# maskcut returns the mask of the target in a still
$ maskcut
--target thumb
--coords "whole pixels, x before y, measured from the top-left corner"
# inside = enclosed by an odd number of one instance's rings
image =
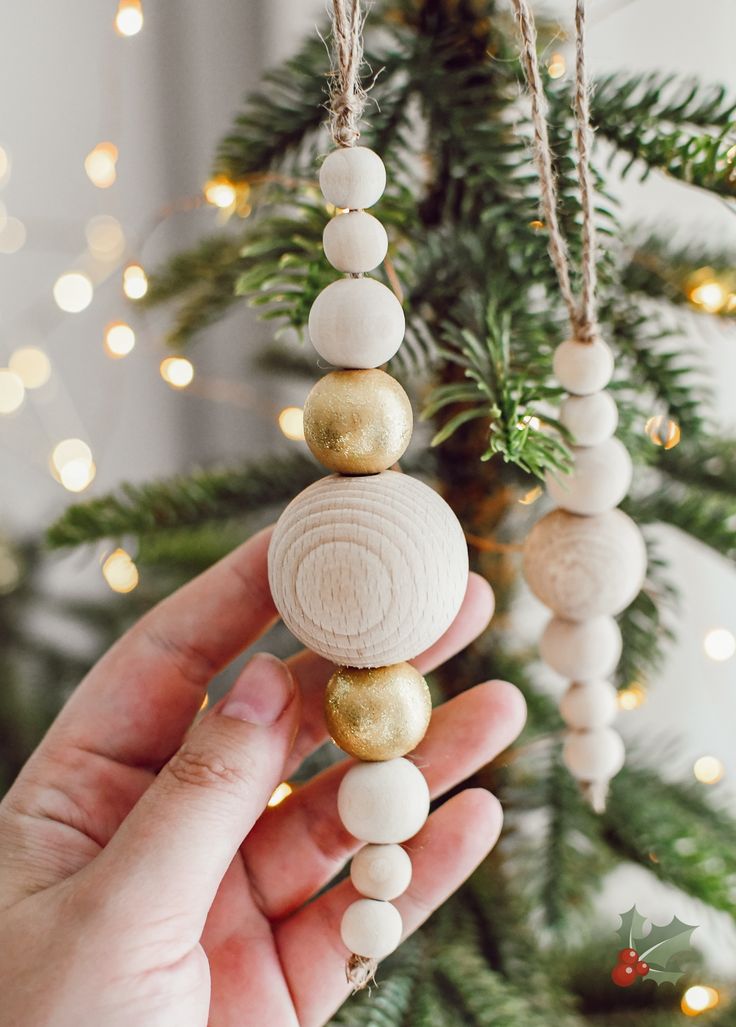
[[[200,931],[220,883],[239,846],[261,814],[281,777],[298,725],[299,704],[294,681],[285,663],[264,652],[251,658],[228,695],[190,733],[184,743],[126,819],[118,832],[93,864],[107,895],[116,894],[114,904],[143,912],[148,919],[181,914],[194,921],[195,930]]]

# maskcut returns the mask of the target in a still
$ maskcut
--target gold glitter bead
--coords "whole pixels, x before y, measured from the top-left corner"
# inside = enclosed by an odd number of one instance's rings
[[[335,743],[348,754],[363,761],[386,761],[403,755],[414,749],[425,735],[431,716],[431,699],[428,687],[422,675],[406,662],[383,667],[358,669],[346,667],[339,668],[328,682],[325,699],[325,713],[328,730]]]
[[[402,456],[410,441],[413,421],[410,401],[400,384],[381,369],[335,370],[324,376],[311,390],[304,407],[304,435],[312,453],[328,469],[343,474],[372,474],[388,469]]]

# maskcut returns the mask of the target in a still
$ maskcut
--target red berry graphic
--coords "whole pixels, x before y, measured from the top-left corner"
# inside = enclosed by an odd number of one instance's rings
[[[635,970],[636,974],[642,977],[646,976],[649,972],[650,968],[648,964],[641,960],[636,963]]]
[[[638,960],[638,954],[633,948],[626,948],[619,951],[618,956],[619,963],[622,963],[626,965],[634,965]]]
[[[620,987],[628,987],[635,983],[637,977],[633,965],[625,964],[620,962],[613,970],[611,974],[611,978],[616,985]]]

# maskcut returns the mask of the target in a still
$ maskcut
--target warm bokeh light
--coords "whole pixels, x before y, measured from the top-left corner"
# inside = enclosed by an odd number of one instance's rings
[[[123,254],[125,247],[125,236],[120,222],[110,215],[100,215],[92,218],[86,223],[85,234],[90,253],[99,260],[112,261],[119,259]]]
[[[690,298],[694,305],[701,307],[705,311],[711,313],[716,313],[722,310],[728,300],[728,292],[724,286],[719,282],[715,280],[709,280],[696,285],[690,292]]]
[[[115,17],[115,28],[119,35],[126,37],[131,37],[139,33],[142,29],[144,20],[142,6],[140,0],[120,0]]]
[[[41,387],[48,381],[51,374],[51,363],[45,352],[37,347],[28,346],[20,348],[14,351],[9,360],[9,367],[21,380],[26,389],[36,389]]]
[[[84,491],[94,480],[96,473],[95,464],[81,459],[67,461],[59,471],[59,479],[64,488],[71,492],[76,493]]]
[[[132,351],[135,345],[135,333],[131,326],[123,322],[112,322],[106,326],[104,336],[104,344],[107,354],[114,359],[119,359],[125,357]]]
[[[304,441],[304,417],[302,408],[294,406],[290,406],[281,410],[278,416],[278,420],[279,428],[287,439],[298,441]]]
[[[126,296],[131,299],[139,299],[146,295],[148,288],[148,280],[145,272],[141,265],[132,262],[123,269],[123,290]]]
[[[660,446],[667,450],[671,449],[679,443],[681,439],[681,431],[677,422],[671,418],[664,415],[656,415],[647,420],[645,426],[645,432],[650,439],[655,445]]]
[[[234,205],[237,198],[237,190],[235,185],[224,175],[220,175],[208,181],[204,187],[204,194],[207,202],[221,209],[226,209]]]
[[[187,358],[181,357],[167,357],[160,363],[160,373],[162,378],[171,386],[178,389],[184,389],[192,382],[194,375],[194,368],[191,362]]]
[[[6,150],[0,145],[0,185],[4,185],[10,175],[11,164],[10,157]]]
[[[119,548],[106,557],[102,565],[102,573],[105,580],[112,591],[123,594],[133,591],[139,583],[139,572],[130,555],[123,548]]]
[[[69,492],[80,492],[87,488],[95,478],[96,470],[90,447],[83,440],[76,438],[68,438],[60,442],[55,446],[50,459],[52,474]]]
[[[711,659],[717,662],[723,662],[732,658],[736,652],[736,639],[731,631],[726,628],[720,627],[709,630],[704,637],[703,644],[706,655]]]
[[[541,422],[540,418],[534,415],[526,415],[517,422],[517,427],[520,431],[527,427],[533,431],[538,431],[541,426]]]
[[[23,381],[16,372],[8,368],[0,368],[0,414],[11,414],[20,408],[24,400],[25,392]]]
[[[53,295],[58,306],[65,312],[76,313],[80,312],[87,308],[93,299],[93,286],[88,276],[81,272],[73,271],[64,274],[59,277],[53,287]]]
[[[67,438],[58,443],[54,448],[51,455],[51,463],[53,468],[58,473],[66,463],[77,460],[83,460],[91,464],[93,460],[92,452],[88,444],[82,440],[77,438]]]
[[[639,708],[646,700],[646,690],[639,682],[634,682],[618,692],[617,699],[619,708],[626,711],[630,711]]]
[[[116,179],[116,164],[118,156],[117,146],[110,142],[103,142],[96,145],[85,157],[84,166],[86,173],[92,184],[99,188],[104,189],[113,185]]]
[[[22,248],[26,241],[27,234],[24,224],[17,217],[7,216],[4,220],[0,232],[0,254],[11,255],[17,252]]]
[[[712,987],[701,985],[695,985],[687,989],[683,995],[681,1001],[681,1008],[684,1013],[689,1016],[696,1016],[706,1011],[714,1008],[719,1004],[720,998],[718,991]]]
[[[537,501],[543,493],[542,485],[536,485],[527,491],[518,501],[522,505],[531,505]]]
[[[267,805],[272,808],[278,805],[286,799],[293,792],[293,788],[288,782],[284,781],[279,784],[274,791],[268,801]]]
[[[718,782],[723,778],[725,771],[723,764],[717,757],[707,755],[699,758],[695,761],[693,768],[693,773],[695,777],[700,783],[707,784],[714,784]]]
[[[560,53],[556,52],[552,54],[547,63],[547,69],[549,77],[553,79],[558,79],[564,76],[566,71],[566,58]]]

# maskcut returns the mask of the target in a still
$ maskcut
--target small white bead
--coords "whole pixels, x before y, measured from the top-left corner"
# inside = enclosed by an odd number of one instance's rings
[[[615,433],[618,423],[618,408],[610,392],[603,391],[584,396],[568,396],[561,405],[560,421],[571,433],[577,446],[593,446],[604,442]]]
[[[571,732],[564,741],[563,758],[568,769],[577,780],[585,782],[601,782],[610,780],[622,769],[625,759],[625,751],[624,744],[619,734],[611,728],[605,727],[589,731]]]
[[[567,391],[575,395],[586,395],[603,390],[610,380],[613,370],[613,354],[607,344],[597,338],[593,343],[584,343],[568,340],[559,345],[554,353],[553,364],[555,377]]]
[[[620,440],[614,437],[596,446],[573,448],[574,464],[572,473],[556,476],[548,471],[545,477],[548,494],[557,506],[572,513],[588,516],[604,513],[616,508],[630,488],[633,470],[631,458],[626,448]]]
[[[313,346],[324,359],[335,366],[353,369],[378,367],[395,355],[403,339],[405,328],[404,314],[400,303],[392,291],[381,283],[372,278],[344,278],[331,283],[317,297],[309,314],[309,333]]]
[[[369,899],[358,899],[346,909],[341,922],[341,936],[343,943],[351,952],[364,958],[383,959],[396,949],[400,943],[403,930],[402,920],[399,912],[391,903]]]
[[[375,152],[366,147],[356,146],[336,149],[327,156],[320,169],[319,182],[325,200],[338,208],[359,209],[370,207],[378,201],[384,192],[386,183],[386,171],[382,160]]]
[[[364,211],[358,210],[333,217],[327,224],[323,233],[323,246],[326,258],[337,270],[349,273],[364,273],[372,270],[382,263],[386,256],[388,245],[387,233],[381,222],[372,215]]]
[[[350,873],[353,885],[360,894],[371,899],[390,900],[400,896],[410,885],[412,874],[412,866],[409,854],[400,846],[395,844],[365,845],[354,857],[351,864]]]
[[[621,633],[617,623],[611,616],[600,616],[581,621],[575,621],[554,617],[549,621],[542,635],[539,646],[541,656],[545,663],[564,677],[574,681],[585,681],[607,676],[614,670],[620,658],[622,647]]]
[[[573,683],[562,697],[559,708],[562,718],[569,727],[579,731],[596,729],[609,726],[616,718],[618,712],[617,693],[613,685],[606,680],[590,681]]]
[[[347,831],[360,840],[373,843],[400,843],[414,836],[426,821],[429,810],[429,793],[426,780],[414,764],[400,756],[390,761],[371,763],[357,763],[347,772],[340,785],[337,799],[340,818]]]

